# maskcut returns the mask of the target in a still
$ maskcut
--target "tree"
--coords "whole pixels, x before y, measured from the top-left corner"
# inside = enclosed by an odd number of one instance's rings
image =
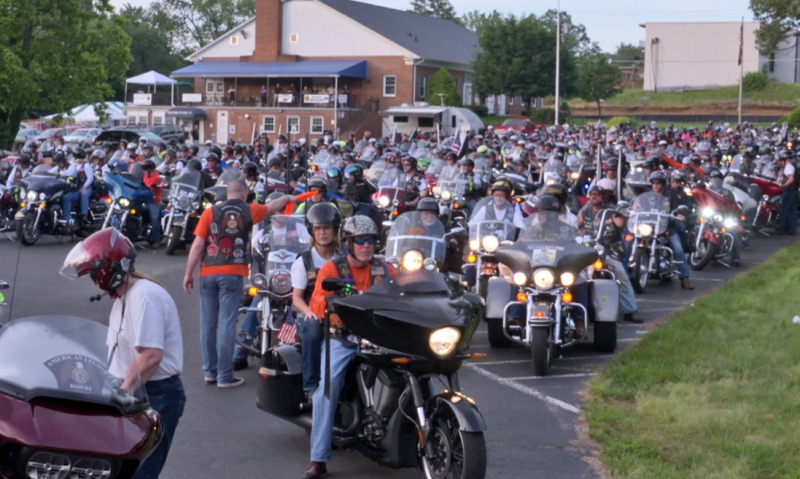
[[[202,47],[231,30],[236,26],[254,15],[255,9],[254,0],[157,0],[150,6],[150,14],[156,27],[164,31],[172,41],[172,45],[175,51],[191,52]]]
[[[621,43],[617,48],[616,52],[608,56],[614,61],[614,62],[620,66],[632,66],[643,67],[644,63],[644,52],[638,47],[631,44]]]
[[[175,51],[173,45],[170,40],[168,32],[156,27],[151,15],[151,11],[147,11],[140,7],[134,7],[127,5],[120,11],[120,15],[127,19],[128,23],[122,28],[131,38],[131,54],[133,59],[126,74],[127,78],[152,70],[167,74],[186,65],[188,61],[184,60],[180,52]]]
[[[756,21],[760,22],[760,27],[757,33],[757,40],[763,53],[769,55],[778,50],[778,45],[791,34],[800,27],[800,0],[750,0],[750,8],[753,12]]]
[[[477,10],[472,10],[474,11],[467,12],[461,15],[458,20],[460,24],[471,31],[475,33],[479,33],[479,29],[486,20],[489,15],[486,14]]]
[[[589,57],[601,52],[600,47],[588,37],[585,26],[573,22],[570,15],[565,11],[561,11],[561,23],[562,27],[561,46],[561,50],[568,49],[575,57]],[[545,20],[555,34],[557,23],[557,10],[548,10],[540,19]]]
[[[0,147],[11,147],[21,121],[32,108],[60,112],[80,104],[100,102],[114,94],[108,80],[122,81],[130,60],[130,39],[123,30],[125,19],[115,14],[108,0],[0,0]]]
[[[458,107],[462,106],[462,102],[461,97],[455,85],[454,79],[446,69],[441,69],[431,77],[428,84],[426,96],[430,104],[435,105],[439,105],[443,103],[446,106],[454,106]]]
[[[622,91],[621,85],[623,78],[622,72],[617,66],[610,63],[608,57],[602,54],[598,54],[581,62],[579,69],[578,95],[586,101],[592,101],[596,103],[598,108],[598,116],[602,116],[601,105],[601,100],[610,98]]]
[[[432,17],[440,18],[453,21],[458,21],[455,10],[449,0],[411,0],[412,11],[416,13]]]

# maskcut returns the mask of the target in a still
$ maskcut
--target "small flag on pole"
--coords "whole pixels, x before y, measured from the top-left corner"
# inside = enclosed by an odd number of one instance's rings
[[[739,44],[738,65],[741,65],[743,60],[743,29],[744,23],[742,19],[742,21],[740,29],[740,31],[738,36]]]
[[[289,344],[294,344],[296,341],[297,329],[294,316],[291,312],[291,309],[287,308],[287,312],[282,323],[277,335],[278,339],[284,343]]]
[[[455,136],[452,146],[452,151],[458,156],[462,150],[464,142],[466,138],[466,130],[459,130]]]

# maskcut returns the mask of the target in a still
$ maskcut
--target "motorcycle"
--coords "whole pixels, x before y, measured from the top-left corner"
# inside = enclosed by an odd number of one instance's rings
[[[162,217],[162,230],[166,235],[167,239],[166,246],[166,255],[173,255],[178,248],[193,241],[193,233],[203,211],[204,201],[200,188],[202,181],[202,173],[190,168],[185,168],[180,175],[174,178],[171,183],[168,199],[169,203],[166,215]]]
[[[466,204],[464,194],[467,185],[462,181],[444,180],[440,179],[439,183],[433,189],[433,196],[439,203],[440,217],[444,223],[447,230],[451,230],[457,227],[466,228],[468,222]]]
[[[322,283],[323,290],[336,292],[340,297],[333,300],[332,309],[326,315],[326,325],[339,323],[362,340],[362,346],[349,368],[339,399],[333,435],[335,446],[357,450],[381,465],[392,468],[419,468],[426,479],[453,477],[464,479],[483,479],[486,470],[485,423],[475,401],[461,392],[457,372],[464,360],[483,356],[467,352],[469,343],[482,317],[482,301],[444,274],[422,268],[413,272],[400,272],[391,278],[378,282],[361,294],[353,294],[351,284],[337,278],[327,278]],[[260,361],[257,407],[310,431],[312,418],[302,387],[301,356],[298,346],[283,345],[271,350]],[[443,377],[447,380],[446,389],[437,391],[433,379]]]
[[[4,184],[0,184],[0,232],[3,232],[15,229],[14,219],[18,206],[16,198],[16,192],[17,188],[7,188]]]
[[[51,167],[47,165],[40,165],[35,167],[30,176],[20,182],[20,197],[19,209],[15,214],[16,234],[22,244],[28,246],[34,245],[43,234],[58,236],[73,235],[75,231],[72,222],[65,221],[61,205],[62,196],[69,189],[77,189],[76,185],[48,173]],[[92,193],[87,219],[90,231],[99,229],[100,222],[106,210],[105,202],[99,201],[102,187]],[[80,209],[80,201],[76,201],[73,205],[72,215],[77,215]]]
[[[577,333],[574,312],[582,309],[584,321],[594,321],[594,346],[599,351],[613,351],[616,347],[616,327],[619,314],[619,287],[610,271],[605,270],[599,254],[604,250],[599,246],[594,248],[575,242],[581,238],[577,229],[565,222],[558,212],[541,211],[528,218],[517,242],[513,245],[502,245],[496,253],[501,278],[495,278],[489,284],[486,312],[490,342],[494,347],[504,347],[514,342],[530,349],[534,371],[537,376],[545,376],[549,373],[553,358],[560,356],[562,350],[577,344],[585,338],[588,325],[582,334]],[[589,309],[574,300],[573,292],[582,270],[589,268]],[[510,318],[510,307],[515,306],[525,308],[525,318]],[[596,276],[595,271],[604,273]]]
[[[474,208],[469,225],[469,243],[470,253],[467,258],[467,264],[463,266],[465,275],[471,268],[475,270],[474,292],[480,296],[486,298],[488,281],[499,274],[495,253],[500,245],[513,243],[516,237],[517,229],[512,222],[507,221],[503,218],[493,219],[494,213],[493,197],[489,196],[480,200]],[[482,219],[478,219],[477,215],[482,212],[486,212]]]
[[[143,183],[143,171],[140,163],[135,163],[129,166],[128,172],[120,173],[112,172],[104,175],[103,180],[109,192],[109,206],[101,228],[113,227],[119,230],[133,243],[148,240],[151,227],[147,210],[147,204],[154,202],[154,195]]]
[[[150,408],[146,391],[137,374],[135,384],[121,388],[127,372],[122,367],[119,359],[136,357],[134,348],[105,325],[83,318],[61,315],[17,318],[0,328],[0,410],[4,411],[4,419],[0,423],[0,478],[130,478],[163,437],[163,425],[157,412]]]
[[[744,220],[740,207],[736,205],[735,201],[707,188],[696,187],[692,190],[692,194],[696,201],[701,214],[697,220],[697,227],[695,251],[689,255],[687,259],[691,268],[700,271],[713,260],[719,262],[732,251],[735,242],[734,231],[741,237],[745,231],[739,223]]]
[[[399,216],[396,221],[384,224],[389,230],[385,252],[386,261],[399,271],[415,271],[421,269],[461,274],[462,252],[458,245],[462,244],[466,231],[462,228],[457,228],[447,233],[438,217],[428,216],[424,212],[412,211]]]
[[[236,168],[227,168],[218,178],[214,186],[205,189],[204,194],[211,205],[215,205],[223,202],[227,200],[227,186],[233,179],[242,179],[243,177],[240,169]],[[248,202],[252,202],[255,197],[255,193],[249,192],[247,200]]]

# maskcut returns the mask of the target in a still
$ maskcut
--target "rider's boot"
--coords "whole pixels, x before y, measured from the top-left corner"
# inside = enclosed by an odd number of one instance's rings
[[[693,290],[694,288],[691,284],[688,276],[681,278],[681,288],[689,290]]]

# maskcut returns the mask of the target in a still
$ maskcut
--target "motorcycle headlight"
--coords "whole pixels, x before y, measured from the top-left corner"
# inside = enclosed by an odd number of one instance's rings
[[[434,186],[432,190],[434,197],[439,197],[439,196],[441,192],[441,188],[438,186]]]
[[[130,207],[131,203],[132,202],[128,199],[123,197],[120,197],[118,201],[119,206],[126,209]]]
[[[702,209],[702,216],[708,218],[712,217],[713,215],[713,209],[709,207],[706,207]]]
[[[436,262],[434,259],[430,258],[426,258],[423,262],[423,268],[429,271],[433,271],[436,267]]]
[[[26,197],[26,198],[29,202],[36,201],[37,197],[37,193],[34,191],[28,191]]]
[[[72,468],[70,478],[75,479],[106,478],[110,477],[112,470],[111,464],[109,461],[96,459],[83,458],[78,460]]]
[[[537,269],[533,274],[533,280],[534,284],[538,289],[543,290],[547,290],[552,288],[554,284],[555,280],[554,274],[551,270],[547,269]]]
[[[39,193],[39,197],[37,198],[41,201],[44,201],[46,197],[46,194],[42,192],[43,193]]]
[[[560,275],[560,280],[562,285],[565,286],[571,286],[574,282],[575,278],[573,274],[569,272],[565,272]]]
[[[384,208],[388,207],[391,203],[391,201],[389,197],[385,195],[382,195],[378,200],[378,206],[382,208]]]
[[[520,286],[524,286],[527,282],[527,276],[525,273],[521,272],[517,272],[513,274],[512,279],[515,285]]]
[[[267,286],[267,281],[266,277],[262,274],[257,274],[253,276],[252,280],[252,284],[257,287],[257,288],[262,289]]]
[[[577,180],[579,177],[579,173],[577,172],[572,172],[570,176],[572,180]]]
[[[449,201],[452,197],[452,193],[450,191],[444,190],[446,191],[442,191],[440,195],[440,198],[445,201]]]
[[[434,353],[439,356],[446,356],[452,352],[457,345],[460,338],[460,333],[456,328],[450,327],[445,327],[432,332],[429,338],[429,346]]]
[[[713,221],[719,223],[723,222],[724,218],[724,216],[720,213],[719,212],[715,212],[713,216]]]
[[[28,461],[26,465],[26,472],[28,477],[33,478],[40,478],[65,479],[68,477],[71,467],[70,461],[68,457],[63,455],[44,452],[36,452]]]
[[[480,247],[480,241],[476,239],[477,240],[470,240],[469,245],[471,250],[473,251],[477,251]]]
[[[725,218],[724,222],[724,226],[727,228],[731,228],[735,226],[736,222],[737,221],[732,218]]]
[[[409,250],[403,255],[402,260],[402,266],[405,271],[416,271],[422,268],[424,260],[422,253],[416,250]]]
[[[286,294],[290,292],[292,287],[291,284],[291,278],[289,274],[285,272],[281,271],[274,274],[271,278],[270,282],[272,291],[277,294],[282,295]]]
[[[645,236],[650,236],[653,232],[653,226],[649,224],[639,224],[637,227],[637,232],[641,235],[647,237]]]
[[[199,209],[200,207],[200,203],[198,202],[193,202],[192,205],[192,209],[195,210]]]
[[[499,246],[499,238],[494,235],[488,235],[483,237],[481,241],[481,245],[486,252],[491,253],[495,252]]]

